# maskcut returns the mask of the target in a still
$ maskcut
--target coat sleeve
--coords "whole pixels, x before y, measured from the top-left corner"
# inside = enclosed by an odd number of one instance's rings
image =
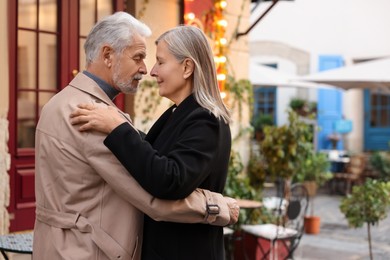
[[[143,189],[132,176],[129,175],[127,171],[114,156],[102,143],[103,136],[95,132],[96,133],[88,133],[82,146],[88,163],[107,183],[110,187],[124,199],[152,218],[157,221],[165,221],[185,223],[206,223],[218,226],[224,226],[228,224],[230,220],[229,209],[227,203],[222,195],[218,193],[211,193],[214,200],[220,208],[220,213],[216,219],[207,218],[206,205],[206,196],[203,190],[197,189],[186,198],[179,200],[162,200],[154,197]],[[90,142],[99,143],[102,145],[91,145]]]
[[[166,199],[181,199],[187,196],[204,182],[210,173],[210,169],[209,165],[218,152],[218,146],[219,124],[218,120],[207,112],[197,114],[186,120],[185,125],[176,138],[174,143],[168,153],[161,154],[150,145],[147,141],[143,140],[129,124],[124,123],[113,130],[103,142],[113,153],[129,172],[144,189],[156,197]]]

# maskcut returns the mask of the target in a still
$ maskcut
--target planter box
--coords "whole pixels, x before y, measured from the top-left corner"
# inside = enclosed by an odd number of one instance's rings
[[[236,232],[233,236],[234,249],[233,250],[234,260],[246,260],[244,259],[258,260],[263,259],[263,255],[258,243],[261,243],[262,248],[266,252],[270,249],[270,242],[267,240],[261,238],[257,238],[254,236],[246,233],[243,239],[240,232],[236,231]],[[274,259],[284,259],[288,256],[288,251],[284,246],[282,241],[277,241],[274,246],[272,253],[274,255]],[[269,254],[266,260],[270,260]],[[227,259],[231,259],[232,257],[227,256]]]

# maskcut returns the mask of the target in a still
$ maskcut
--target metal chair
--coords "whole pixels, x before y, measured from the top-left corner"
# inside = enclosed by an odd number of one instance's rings
[[[337,188],[333,187],[340,183],[344,184],[344,189],[343,194],[350,194],[353,184],[358,184],[363,182],[363,175],[365,170],[367,158],[362,154],[359,155],[355,155],[350,157],[350,162],[345,166],[346,170],[343,172],[337,172],[333,174],[332,185],[332,189],[334,192]]]
[[[290,190],[285,197],[288,201],[287,210],[279,210],[279,212],[283,212],[279,217],[278,223],[274,224],[244,225],[241,226],[244,235],[249,234],[255,237],[258,246],[262,254],[262,259],[271,259],[271,257],[277,247],[281,245],[286,252],[286,256],[282,259],[292,259],[294,251],[298,246],[301,238],[304,232],[304,217],[307,212],[309,201],[308,193],[305,187],[302,184],[298,183],[292,185]],[[269,242],[269,248],[264,248],[261,242],[262,239]],[[282,206],[282,203],[280,203],[280,209]]]

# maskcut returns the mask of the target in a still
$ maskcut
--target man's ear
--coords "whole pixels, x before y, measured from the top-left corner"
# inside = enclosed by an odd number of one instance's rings
[[[103,61],[108,68],[111,68],[112,64],[113,52],[114,54],[113,50],[110,46],[104,45],[102,48],[102,53]]]
[[[195,68],[195,64],[194,64],[193,60],[189,59],[191,58],[186,58],[183,63],[184,67],[184,72],[183,76],[185,80],[186,79],[190,77],[193,73]]]

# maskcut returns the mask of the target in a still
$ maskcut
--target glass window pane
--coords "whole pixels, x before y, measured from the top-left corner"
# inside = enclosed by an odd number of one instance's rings
[[[18,27],[21,27],[35,29],[37,28],[37,0],[19,0],[18,5]]]
[[[40,0],[39,11],[39,29],[42,30],[53,32],[57,32],[57,0]]]
[[[56,78],[57,80],[57,35],[41,33],[39,35],[39,89],[50,89],[54,90],[57,89]]]
[[[89,32],[95,23],[95,1],[97,0],[80,0],[80,15],[79,17],[80,21],[79,26],[80,35],[85,36],[87,36]]]
[[[375,94],[371,94],[371,106],[373,107],[377,105],[377,97],[376,99],[377,95]]]
[[[36,87],[36,32],[23,31],[19,30],[18,35],[18,46],[17,53],[18,51],[17,64],[17,79],[18,89],[31,89]]]
[[[18,119],[17,127],[17,142],[18,148],[30,148],[34,147],[35,133],[35,119],[36,117],[35,92],[18,92],[17,109],[17,121]]]
[[[380,102],[382,106],[386,106],[388,103],[388,99],[387,95],[381,95],[380,97],[381,101]]]
[[[377,114],[375,109],[372,109],[371,112],[371,118],[370,125],[373,127],[377,126],[376,117]]]
[[[80,50],[79,53],[79,67],[80,71],[81,71],[85,70],[86,66],[86,57],[84,49],[84,44],[86,40],[86,39],[81,38],[79,42],[80,45],[79,50]]]
[[[384,109],[381,109],[380,120],[380,125],[384,127],[389,126],[388,117],[388,110],[386,108],[382,108]]]
[[[111,0],[98,0],[98,20],[102,19],[104,17],[109,15],[113,13],[113,1]]]

